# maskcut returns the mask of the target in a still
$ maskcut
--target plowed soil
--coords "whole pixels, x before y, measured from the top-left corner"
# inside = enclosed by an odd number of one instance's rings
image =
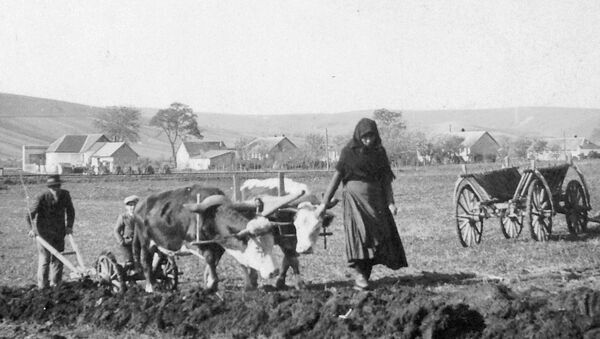
[[[567,292],[552,292],[538,289],[516,292],[502,284],[481,282],[455,287],[450,291],[435,291],[424,286],[409,286],[399,279],[389,279],[377,282],[372,291],[356,292],[346,284],[340,283],[337,287],[314,285],[303,291],[292,290],[276,291],[268,286],[252,292],[233,291],[209,294],[200,288],[176,292],[147,294],[139,287],[131,288],[123,294],[115,294],[91,281],[65,283],[59,288],[39,291],[34,287],[0,287],[0,318],[6,325],[1,335],[8,337],[44,336],[49,337],[79,337],[83,335],[76,330],[86,326],[114,333],[128,333],[164,337],[214,337],[253,338],[257,337],[300,338],[388,337],[407,338],[574,338],[579,337],[594,338],[600,336],[600,292],[584,287]]]

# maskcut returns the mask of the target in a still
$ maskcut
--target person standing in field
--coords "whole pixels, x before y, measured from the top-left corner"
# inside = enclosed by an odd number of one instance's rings
[[[122,252],[125,259],[125,269],[129,269],[134,267],[133,245],[134,243],[134,231],[135,227],[134,220],[134,215],[133,213],[136,205],[139,200],[139,196],[133,195],[125,198],[124,201],[126,211],[118,216],[114,230],[114,234],[117,241],[121,247]]]
[[[64,239],[67,234],[72,234],[75,214],[70,194],[67,190],[61,189],[61,180],[59,175],[52,175],[47,178],[47,185],[48,189],[37,196],[27,215],[27,222],[30,228],[29,236],[33,238],[38,236],[47,242],[59,252],[64,251]],[[38,260],[37,283],[39,289],[56,286],[62,281],[63,263],[39,243],[37,243],[38,253]]]
[[[342,205],[346,244],[346,254],[349,266],[355,270],[355,290],[368,290],[372,267],[377,264],[381,264],[393,269],[397,269],[408,266],[402,243],[393,216],[398,212],[394,200],[391,184],[395,177],[391,169],[387,155],[381,141],[375,121],[367,118],[362,118],[355,128],[352,140],[342,149],[335,173],[324,196],[323,202],[318,208],[317,213],[322,215],[325,211],[326,205],[332,198],[340,183],[343,183]]]

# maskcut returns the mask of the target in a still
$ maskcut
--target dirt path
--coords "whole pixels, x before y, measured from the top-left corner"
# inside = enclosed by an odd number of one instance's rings
[[[236,338],[261,337],[337,337],[468,338],[512,338],[516,337],[565,338],[583,337],[592,338],[600,336],[600,291],[589,287],[572,285],[560,291],[536,287],[537,281],[562,279],[552,275],[531,277],[527,287],[518,284],[512,289],[506,284],[468,274],[455,274],[424,273],[420,276],[382,279],[375,282],[374,290],[367,292],[356,292],[350,288],[347,281],[313,285],[305,291],[275,291],[267,286],[255,292],[223,291],[218,295],[205,293],[200,287],[179,292],[147,294],[138,288],[133,288],[121,295],[114,295],[92,281],[67,283],[57,289],[40,291],[32,287],[24,288],[0,287],[0,337],[41,337],[148,336],[232,337]],[[588,281],[593,275],[582,275],[566,283]]]

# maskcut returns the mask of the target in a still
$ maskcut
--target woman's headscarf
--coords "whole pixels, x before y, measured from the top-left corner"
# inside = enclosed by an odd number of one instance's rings
[[[354,130],[353,137],[342,150],[336,169],[342,174],[342,179],[345,183],[349,180],[358,180],[388,182],[394,179],[395,177],[391,169],[387,155],[381,141],[376,122],[368,118],[364,118],[359,121]],[[368,134],[372,134],[374,139],[368,147],[363,144],[361,138]]]

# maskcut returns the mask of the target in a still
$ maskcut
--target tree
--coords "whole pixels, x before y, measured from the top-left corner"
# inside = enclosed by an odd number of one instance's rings
[[[310,160],[321,160],[326,156],[325,149],[325,138],[322,134],[310,133],[305,136],[305,142],[306,152]]]
[[[196,118],[198,117],[189,106],[181,103],[173,102],[169,108],[159,110],[152,118],[150,122],[150,126],[155,126],[161,128],[166,135],[171,146],[173,162],[176,168],[177,166],[176,153],[176,144],[184,139],[184,137],[189,135],[201,139],[203,138],[202,132],[198,125]]]
[[[383,145],[384,146],[391,161],[395,161],[400,159],[403,152],[406,152],[407,146],[406,141],[403,137],[403,133],[406,128],[406,124],[402,118],[402,113],[388,110],[384,108],[373,111],[373,120],[375,120],[378,126]]]
[[[94,127],[104,134],[110,139],[118,142],[123,141],[136,142],[140,140],[139,133],[141,112],[133,107],[116,106],[112,106],[98,113],[93,122]]]
[[[534,153],[537,154],[543,153],[547,148],[548,142],[545,140],[539,139],[535,139],[531,144],[528,150],[529,151]]]
[[[234,146],[234,147],[237,152],[240,159],[245,160],[247,159],[247,155],[246,153],[245,146],[249,144],[251,141],[255,139],[256,138],[251,137],[247,137],[241,136],[235,141]]]
[[[402,118],[402,112],[396,112],[383,108],[373,111],[373,119],[377,122],[379,129],[397,129],[399,130],[406,129],[406,125]]]
[[[512,158],[526,158],[527,156],[528,149],[531,145],[532,143],[530,139],[521,137],[512,142],[510,146],[509,156]]]

